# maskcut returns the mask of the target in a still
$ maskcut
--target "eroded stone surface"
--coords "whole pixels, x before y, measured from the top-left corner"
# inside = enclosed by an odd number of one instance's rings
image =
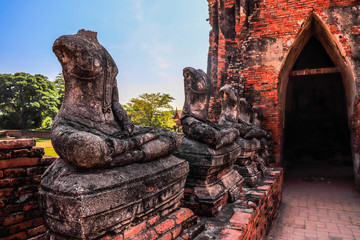
[[[266,166],[272,158],[270,154],[271,144],[271,134],[261,128],[261,118],[262,114],[259,108],[255,106],[251,107],[244,98],[240,98],[236,90],[232,86],[225,84],[220,90],[222,108],[219,123],[225,126],[234,127],[240,132],[240,136],[235,142],[240,146],[242,150],[239,156],[236,164],[238,165],[236,168],[245,179],[245,183],[251,186],[255,186],[261,174],[260,171],[264,174]],[[256,167],[254,169],[254,162]]]
[[[65,96],[60,110],[54,121],[52,128],[52,142],[55,150],[62,159],[78,167],[85,168],[110,167],[125,165],[138,162],[145,162],[169,155],[180,146],[180,137],[176,134],[168,131],[142,127],[135,127],[119,102],[118,91],[115,78],[118,72],[116,64],[104,47],[97,40],[95,32],[80,30],[76,35],[65,35],[58,38],[53,45],[53,51],[62,65],[65,84]]]
[[[39,196],[39,203],[44,212],[46,223],[49,229],[58,234],[67,236],[74,239],[92,239],[113,232],[119,232],[134,221],[145,219],[152,214],[165,209],[170,208],[178,203],[182,197],[185,181],[188,171],[188,163],[173,156],[169,156],[152,162],[140,164],[134,164],[123,167],[118,167],[111,169],[100,169],[84,172],[78,171],[75,167],[61,159],[56,161],[43,180]]]
[[[184,202],[184,206],[191,208],[196,214],[205,215],[213,215],[219,211],[226,205],[228,201],[234,201],[239,198],[243,179],[233,168],[233,163],[239,155],[241,151],[240,146],[234,143],[239,135],[239,131],[233,127],[223,126],[219,124],[208,121],[208,109],[210,96],[212,89],[212,85],[208,76],[201,70],[197,70],[190,67],[184,68],[185,101],[181,120],[185,136],[183,139],[180,149],[174,153],[177,157],[184,159],[190,163],[190,172],[186,182]]]
[[[185,100],[181,120],[185,136],[189,138],[206,144],[213,148],[217,149],[223,146],[233,143],[235,139],[239,136],[239,132],[234,128],[229,128],[223,127],[215,123],[208,121],[208,110],[209,102],[212,86],[210,79],[202,70],[188,67],[183,70],[185,90]]]
[[[186,177],[189,171],[189,163],[170,154],[180,147],[181,138],[174,132],[147,127],[134,126],[119,102],[115,76],[118,71],[114,61],[104,47],[99,44],[95,32],[80,30],[77,34],[60,36],[54,43],[53,50],[62,65],[65,82],[65,96],[60,110],[54,121],[52,128],[52,141],[54,148],[60,157],[46,172],[42,181],[39,196],[40,207],[43,212],[46,225],[52,236],[60,236],[64,239],[95,239],[100,237],[121,234],[125,227],[136,224],[153,216],[177,209],[182,196]]]

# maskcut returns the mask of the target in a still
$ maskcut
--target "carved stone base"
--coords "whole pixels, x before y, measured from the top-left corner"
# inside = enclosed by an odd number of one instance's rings
[[[152,162],[141,164],[134,164],[118,168],[81,171],[59,159],[53,165],[41,183],[41,188],[39,192],[39,203],[44,215],[46,225],[50,231],[69,239],[92,239],[112,233],[119,233],[134,222],[140,222],[161,211],[172,208],[178,204],[183,195],[183,189],[188,171],[188,163],[173,156],[169,156]]]
[[[281,168],[268,168],[265,177],[261,179],[256,187],[250,188],[243,188],[242,197],[243,201],[237,201],[224,207],[224,209],[215,216],[211,218],[203,218],[200,222],[205,220],[205,226],[203,231],[198,235],[193,238],[198,239],[214,239],[229,240],[240,239],[245,240],[252,239],[266,239],[266,234],[270,229],[275,220],[280,208],[282,198],[283,172]]]
[[[190,166],[190,172],[186,182],[184,199],[182,202],[184,206],[193,210],[195,214],[211,216],[217,213],[226,205],[228,201],[233,202],[240,198],[240,194],[242,187],[243,178],[238,172],[233,169],[233,164],[241,150],[239,146],[235,144],[229,145],[216,150],[211,148],[204,144],[188,139],[184,137],[180,148],[174,155],[189,162]]]
[[[250,187],[254,187],[262,176],[262,170],[264,173],[267,169],[259,169],[259,164],[256,163],[256,160],[259,158],[258,153],[262,148],[261,143],[258,139],[253,139],[247,140],[249,139],[237,138],[239,139],[235,142],[241,147],[242,151],[238,157],[235,163],[234,167],[244,178],[244,184]]]
[[[254,163],[250,163],[244,166],[234,165],[234,169],[236,169],[239,173],[240,175],[244,177],[244,185],[250,187],[255,187],[258,182],[262,175],[262,174],[257,168],[256,164]]]

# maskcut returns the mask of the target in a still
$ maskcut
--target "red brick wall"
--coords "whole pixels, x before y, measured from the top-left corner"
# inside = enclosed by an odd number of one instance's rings
[[[41,235],[46,231],[40,210],[38,208],[37,194],[41,179],[41,176],[45,169],[54,159],[52,158],[43,158],[44,152],[43,148],[34,147],[36,142],[32,139],[8,140],[0,141],[0,240],[21,239],[40,239]]]
[[[51,138],[51,132],[49,131],[27,131],[23,132],[22,130],[1,130],[0,133],[0,137],[21,137],[23,134],[24,132],[24,135],[30,138]]]
[[[289,56],[299,45],[295,45],[311,16],[315,16],[324,26],[319,35],[329,34],[329,46],[335,48],[341,54],[342,68],[347,68],[342,70],[346,90],[349,109],[349,119],[357,118],[357,111],[353,116],[353,109],[358,109],[352,105],[359,89],[360,71],[360,20],[359,16],[360,10],[360,0],[277,0],[273,1],[255,0],[208,0],[209,6],[210,23],[212,27],[210,34],[210,43],[208,61],[208,73],[217,88],[214,92],[211,104],[211,116],[213,120],[217,119],[220,112],[218,89],[226,83],[233,83],[238,89],[239,93],[247,98],[249,102],[260,107],[264,112],[265,119],[263,126],[272,132],[275,144],[274,149],[277,165],[281,165],[281,153],[283,133],[283,108],[284,103],[282,97],[287,90],[281,85],[286,83],[280,82],[282,72]],[[358,129],[358,125],[354,125],[350,129]],[[359,155],[357,147],[353,153]],[[360,161],[359,158],[354,157],[354,161]],[[355,163],[357,167],[360,163]]]

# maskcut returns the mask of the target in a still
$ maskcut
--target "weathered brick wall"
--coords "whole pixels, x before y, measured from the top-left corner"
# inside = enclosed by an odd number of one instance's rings
[[[212,119],[216,119],[220,112],[218,89],[226,83],[231,83],[238,88],[240,94],[246,97],[251,104],[260,106],[266,119],[262,125],[272,132],[275,144],[274,149],[277,165],[281,165],[281,153],[283,132],[285,97],[288,73],[307,39],[312,34],[318,37],[335,63],[340,69],[344,84],[348,107],[349,119],[357,118],[355,101],[360,85],[360,0],[276,0],[272,1],[256,0],[208,0],[209,6],[210,23],[212,27],[210,34],[210,43],[208,61],[208,72],[216,88],[211,104]],[[359,155],[357,147],[353,153]],[[358,129],[356,124],[350,129]],[[353,139],[359,138],[353,134]],[[356,166],[360,165],[357,161]]]
[[[51,136],[51,132],[49,131],[30,131],[12,130],[1,130],[0,133],[0,137],[20,137],[24,134],[26,136],[30,138],[50,138]]]
[[[282,168],[267,168],[268,175],[253,188],[246,188],[242,191],[243,199],[245,201],[238,201],[232,204],[227,205],[225,208],[207,222],[204,230],[198,237],[198,239],[215,239],[228,240],[239,239],[243,240],[247,239],[256,240],[265,239],[267,234],[278,214],[280,207],[282,198],[283,176],[283,172]]]
[[[42,216],[38,206],[37,196],[42,174],[48,165],[52,163],[53,158],[43,158],[44,152],[43,148],[34,147],[36,142],[32,139],[21,139],[19,140],[8,140],[0,141],[0,240],[21,239],[39,239],[46,230],[43,224]]]

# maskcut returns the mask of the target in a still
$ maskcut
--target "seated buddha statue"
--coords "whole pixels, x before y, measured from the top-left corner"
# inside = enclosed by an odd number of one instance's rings
[[[135,163],[146,162],[169,155],[181,145],[181,138],[174,132],[147,127],[134,126],[132,122],[119,102],[118,91],[116,77],[118,70],[114,61],[105,48],[99,43],[95,32],[79,30],[77,34],[60,36],[54,43],[53,50],[62,66],[65,83],[65,93],[62,105],[53,123],[52,130],[52,143],[55,150],[62,159],[80,168],[92,168],[121,166]]]

